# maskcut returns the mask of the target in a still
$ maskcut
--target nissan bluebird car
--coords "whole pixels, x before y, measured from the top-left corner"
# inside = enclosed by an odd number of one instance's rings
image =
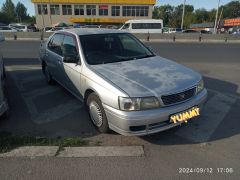
[[[94,125],[100,132],[105,133],[111,129],[123,135],[145,135],[154,133],[169,129],[189,121],[200,115],[205,100],[207,96],[207,91],[204,87],[202,76],[198,73],[188,68],[174,62],[158,56],[131,34],[123,31],[106,29],[91,29],[71,29],[55,32],[46,43],[42,43],[40,49],[40,59],[42,67],[42,71],[45,76],[46,81],[50,84],[56,81],[64,87],[77,98],[85,103],[89,113],[90,118]]]

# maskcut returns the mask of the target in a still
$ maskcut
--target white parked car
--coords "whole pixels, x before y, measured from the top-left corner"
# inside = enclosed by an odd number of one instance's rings
[[[13,28],[11,28],[7,26],[0,26],[0,32],[17,32],[19,31]]]
[[[120,28],[120,30],[124,30],[129,32],[132,33],[162,33],[163,25],[163,20],[159,19],[143,19],[141,20],[132,20],[126,21],[124,25]]]
[[[164,33],[168,34],[177,33],[181,33],[182,31],[182,29],[180,28],[170,28],[165,32]]]
[[[22,32],[28,32],[28,26],[23,24],[9,24],[9,27],[12,28],[16,29]]]

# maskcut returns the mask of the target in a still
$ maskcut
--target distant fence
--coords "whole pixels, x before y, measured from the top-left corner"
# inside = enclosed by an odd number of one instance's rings
[[[187,41],[200,41],[198,42],[205,41],[224,41],[226,42],[230,40],[231,41],[237,40],[240,41],[240,36],[227,34],[203,34],[193,33],[189,34],[183,33],[175,33],[171,34],[134,34],[136,37],[142,40],[151,41],[157,40],[158,41],[171,41],[175,42],[184,40]],[[9,40],[43,40],[48,38],[52,33],[43,32],[18,32],[16,33],[2,33],[4,34],[6,39]]]
[[[189,33],[175,33],[171,34],[135,34],[136,37],[142,40],[153,41],[151,40],[168,41],[174,41],[172,42],[185,40],[188,41],[200,41],[198,42],[205,41],[225,41],[232,40],[230,41],[236,40],[240,41],[240,36],[233,35],[229,34],[207,34]]]
[[[3,33],[6,39],[21,40],[23,39],[28,40],[32,40],[30,39],[37,40],[42,40],[48,38],[49,38],[49,36],[53,33],[49,33],[45,32],[44,33],[40,32],[19,32],[15,33],[9,32],[5,32],[7,33]]]

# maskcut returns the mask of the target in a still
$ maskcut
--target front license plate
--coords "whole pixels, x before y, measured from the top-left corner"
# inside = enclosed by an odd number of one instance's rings
[[[194,107],[192,108],[187,110],[183,112],[178,113],[170,116],[170,121],[171,123],[186,122],[190,119],[194,118],[200,115],[200,108],[196,107]]]

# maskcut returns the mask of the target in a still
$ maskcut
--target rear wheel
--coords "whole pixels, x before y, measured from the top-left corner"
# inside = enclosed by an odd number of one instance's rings
[[[87,105],[90,118],[92,122],[98,131],[102,133],[106,133],[109,132],[109,127],[106,115],[100,99],[99,98],[95,93],[93,93],[89,95],[87,99]]]
[[[50,83],[50,85],[54,83],[54,81],[51,74],[50,74],[48,66],[47,65],[43,67],[44,69],[43,70],[45,78],[45,80],[46,80],[49,85]]]

